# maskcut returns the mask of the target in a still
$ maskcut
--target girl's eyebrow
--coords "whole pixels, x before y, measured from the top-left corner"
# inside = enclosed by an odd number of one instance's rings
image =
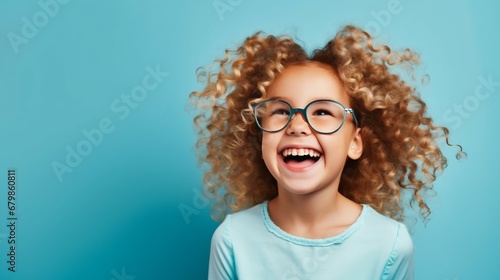
[[[280,100],[285,100],[285,102],[287,98],[280,96],[275,96],[271,98],[268,99],[277,100],[279,99]]]

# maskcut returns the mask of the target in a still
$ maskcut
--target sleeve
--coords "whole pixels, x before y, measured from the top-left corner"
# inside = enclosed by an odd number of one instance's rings
[[[389,259],[386,264],[381,279],[394,280],[414,280],[413,252],[413,243],[411,238],[405,225],[403,224],[399,224],[398,230]]]
[[[224,222],[220,224],[214,233],[212,237],[210,253],[209,265],[208,280],[233,280],[237,279],[235,268],[233,250],[229,232],[229,227],[231,215],[228,215],[224,221]]]

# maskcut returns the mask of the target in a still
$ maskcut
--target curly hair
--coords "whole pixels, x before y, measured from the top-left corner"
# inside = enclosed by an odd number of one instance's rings
[[[449,132],[446,127],[436,126],[426,112],[426,105],[416,90],[397,73],[398,68],[409,72],[413,81],[414,68],[419,64],[419,56],[408,48],[398,53],[385,45],[374,47],[371,35],[355,26],[344,26],[323,49],[316,50],[309,56],[304,49],[288,36],[277,37],[259,32],[248,38],[234,51],[227,50],[224,58],[217,60],[208,68],[197,69],[198,76],[207,86],[201,91],[193,91],[190,96],[192,103],[201,110],[194,120],[197,128],[199,137],[197,143],[199,161],[208,165],[203,178],[206,193],[216,200],[212,213],[213,219],[220,220],[229,212],[235,212],[274,198],[278,194],[276,181],[267,169],[261,155],[261,145],[262,133],[256,124],[251,109],[251,104],[266,98],[266,88],[287,66],[314,62],[329,65],[339,76],[358,118],[363,142],[363,153],[359,159],[347,161],[341,176],[339,192],[353,201],[369,205],[379,212],[397,220],[403,220],[405,205],[417,203],[422,217],[426,220],[431,212],[422,195],[433,188],[432,184],[438,173],[447,166],[447,160],[437,143],[437,138],[444,136],[448,146],[458,146],[457,159],[463,154],[461,145],[449,144]]]

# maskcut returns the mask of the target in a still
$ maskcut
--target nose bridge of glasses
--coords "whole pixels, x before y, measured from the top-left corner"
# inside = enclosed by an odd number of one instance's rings
[[[292,108],[291,111],[291,117],[294,117],[297,113],[301,114],[304,119],[306,118],[306,109],[300,108]]]
[[[297,114],[301,115],[302,119],[302,122],[306,123],[308,126],[309,124],[306,113],[306,109],[300,108],[291,108],[291,110],[289,124],[293,122],[297,118],[295,117]]]

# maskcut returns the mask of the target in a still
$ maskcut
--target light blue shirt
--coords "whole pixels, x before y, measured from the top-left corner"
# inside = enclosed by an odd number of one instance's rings
[[[353,279],[357,280],[370,279],[413,279],[413,244],[405,225],[380,214],[367,205],[363,205],[362,211],[356,222],[341,234],[323,239],[311,239],[294,236],[285,232],[275,225],[270,218],[267,209],[267,201],[251,208],[227,216],[214,233],[212,238],[208,280],[238,279],[243,280],[319,279]]]

